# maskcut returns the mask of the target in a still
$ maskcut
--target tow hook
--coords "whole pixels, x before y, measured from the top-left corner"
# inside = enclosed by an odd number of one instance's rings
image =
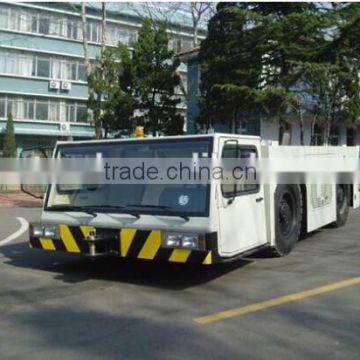
[[[92,257],[96,257],[106,255],[110,252],[110,243],[116,239],[113,234],[105,234],[107,233],[99,234],[95,231],[97,230],[92,230],[84,240],[88,243],[89,247],[89,256]]]

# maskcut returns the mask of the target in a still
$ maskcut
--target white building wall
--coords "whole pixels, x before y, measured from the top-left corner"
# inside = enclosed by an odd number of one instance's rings
[[[300,126],[299,122],[294,122],[293,124],[292,122],[291,137],[291,145],[301,145],[300,142]],[[310,121],[306,120],[304,120],[303,131],[304,132],[303,137],[304,145],[310,145],[311,137],[311,125]]]
[[[300,145],[300,125],[297,123],[293,123],[291,129],[291,145]]]
[[[339,129],[339,145],[346,145],[347,143],[347,128],[345,126],[341,126]]]
[[[261,121],[260,131],[260,135],[263,140],[279,141],[279,127],[277,122]],[[300,145],[300,124],[297,122],[293,122],[291,130],[291,145]],[[310,145],[311,137],[311,125],[309,121],[304,121],[304,145]],[[346,141],[346,134],[345,136],[345,143]]]
[[[276,122],[270,122],[261,120],[260,131],[260,135],[263,140],[269,140],[276,141],[280,140],[278,138],[279,134],[278,125]]]

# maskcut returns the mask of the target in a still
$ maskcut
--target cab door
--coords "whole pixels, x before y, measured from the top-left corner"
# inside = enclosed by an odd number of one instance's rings
[[[254,175],[253,171],[247,169],[244,165],[249,160],[258,158],[260,153],[260,140],[221,137],[219,140],[219,149],[218,153],[224,163],[224,178],[232,176],[233,166],[226,168],[226,163],[236,163],[238,158],[242,168],[246,171],[245,175],[241,180],[237,180],[231,184],[223,181],[217,188],[219,227],[219,248],[221,256],[233,256],[246,251],[250,250],[266,243],[266,229],[264,191],[264,187],[257,179],[258,174]],[[224,160],[229,158],[234,159],[227,162]],[[253,183],[255,179],[258,183]]]

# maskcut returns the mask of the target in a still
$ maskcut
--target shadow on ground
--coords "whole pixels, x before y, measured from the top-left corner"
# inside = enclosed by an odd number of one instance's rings
[[[250,255],[246,258],[247,260],[254,259],[261,259],[278,257],[275,252],[270,248],[265,248],[261,250],[260,250],[255,253]],[[300,238],[298,242],[303,242],[301,241],[307,240],[312,238],[316,235],[320,233],[322,230],[321,228],[320,230],[316,230],[311,232]],[[297,243],[295,246],[299,246]]]
[[[3,262],[3,266],[13,266],[24,269],[46,271],[53,274],[55,279],[61,280],[66,283],[77,283],[93,279],[106,281],[130,283],[140,285],[179,290],[211,281],[237,269],[252,263],[252,261],[243,259],[227,264],[221,264],[209,266],[197,265],[155,262],[142,260],[132,260],[122,259],[115,257],[108,257],[93,259],[77,255],[73,255],[64,253],[52,253],[34,249],[29,249],[25,243],[4,246],[0,249],[0,253],[6,258]]]

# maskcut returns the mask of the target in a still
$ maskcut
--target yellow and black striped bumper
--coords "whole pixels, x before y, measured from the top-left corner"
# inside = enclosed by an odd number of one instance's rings
[[[217,233],[212,233],[206,234],[206,250],[174,249],[162,247],[162,235],[160,230],[140,230],[128,228],[119,230],[117,229],[95,229],[99,232],[106,232],[109,240],[106,244],[102,243],[96,244],[97,249],[97,253],[110,253],[126,258],[153,260],[183,263],[195,263],[207,265],[218,262],[217,247]],[[35,248],[52,251],[63,251],[71,253],[89,254],[89,245],[86,239],[95,228],[90,226],[77,226],[59,225],[59,239],[39,237],[30,237],[30,247]]]

